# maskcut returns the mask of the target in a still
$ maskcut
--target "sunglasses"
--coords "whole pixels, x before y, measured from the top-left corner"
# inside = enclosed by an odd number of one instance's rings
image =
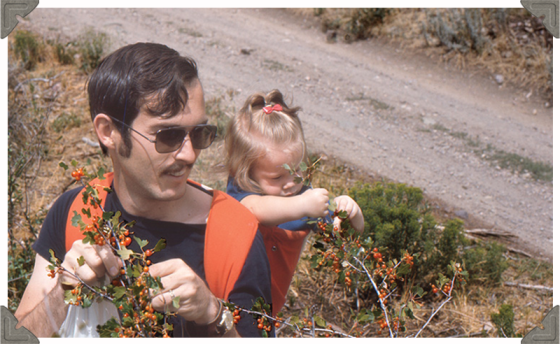
[[[173,152],[179,149],[182,145],[187,135],[189,136],[193,149],[204,149],[209,147],[215,139],[217,131],[217,126],[208,124],[202,124],[194,126],[178,127],[167,128],[157,131],[155,140],[152,140],[125,123],[112,117],[114,121],[118,122],[132,130],[155,145],[156,151],[161,154]]]

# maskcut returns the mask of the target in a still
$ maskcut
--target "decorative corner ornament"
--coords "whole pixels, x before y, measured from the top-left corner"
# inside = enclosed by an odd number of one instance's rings
[[[543,329],[536,327],[532,330],[522,339],[521,344],[559,344],[560,342],[559,326],[560,322],[560,306],[557,305],[547,314],[541,323],[544,327]]]
[[[23,326],[18,329],[14,328],[18,322],[18,321],[12,313],[5,306],[1,306],[1,321],[2,325],[1,338],[1,343],[12,344],[33,344],[40,343],[37,337]]]
[[[0,7],[1,19],[0,21],[1,25],[1,38],[3,39],[7,37],[16,26],[19,22],[15,15],[26,17],[30,13],[38,6],[40,0],[1,0],[1,9]]]
[[[541,17],[544,16],[543,23],[545,27],[554,37],[559,38],[560,36],[560,28],[559,24],[560,16],[560,0],[521,0],[521,5],[533,15],[537,17]]]

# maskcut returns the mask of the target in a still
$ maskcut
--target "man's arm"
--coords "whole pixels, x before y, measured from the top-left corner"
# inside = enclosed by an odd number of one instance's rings
[[[328,215],[328,205],[329,199],[327,190],[318,188],[320,189],[310,189],[300,195],[287,197],[266,195],[250,195],[242,199],[241,203],[249,209],[253,213],[260,223],[266,226],[277,226],[286,222],[297,220],[303,217],[323,217]]]
[[[62,284],[75,288],[79,281],[68,273],[58,274],[53,278],[49,277],[47,271],[50,262],[37,253],[33,273],[15,315],[19,322],[20,326],[24,326],[38,337],[49,337],[59,330],[66,317],[68,307],[64,301],[64,292]],[[68,271],[73,271],[87,285],[97,285],[104,279],[106,274],[112,277],[117,275],[119,271],[119,260],[111,251],[107,244],[102,246],[88,244],[84,244],[81,240],[77,240],[66,254],[64,260],[61,265]],[[84,260],[84,265],[77,262],[81,256]]]
[[[64,321],[69,307],[64,302],[64,291],[57,275],[54,279],[49,277],[46,269],[50,263],[41,256],[37,254],[35,260],[34,271],[20,303],[14,315],[18,320],[17,327],[23,326],[33,333],[36,337],[50,337],[57,332]]]

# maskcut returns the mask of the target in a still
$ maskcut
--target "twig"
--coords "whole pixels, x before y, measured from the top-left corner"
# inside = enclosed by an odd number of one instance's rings
[[[377,294],[379,298],[381,307],[384,313],[387,325],[387,327],[389,330],[391,338],[393,338],[393,332],[390,325],[390,319],[389,321],[387,310],[384,303],[384,297],[383,299],[380,297],[380,293],[376,284],[369,272],[361,261],[354,256],[353,258],[359,263],[366,273]]]
[[[544,290],[552,292],[553,290],[553,288],[540,285],[531,285],[518,283],[512,282],[504,282],[504,285],[508,286],[524,288],[529,289]]]
[[[91,291],[99,296],[100,296],[112,302],[113,300],[114,299],[105,294],[102,294],[91,287],[81,279],[81,278],[64,267],[63,266],[59,266],[61,269],[75,278],[84,286]]]
[[[11,283],[15,281],[19,280],[23,278],[29,277],[32,273],[28,273],[28,274],[12,279],[7,282],[10,283]]]
[[[59,76],[65,73],[65,71],[61,71],[61,72],[57,74],[51,78],[34,78],[25,80],[19,83],[14,89],[15,92],[17,92],[19,88],[23,86],[23,84],[34,81],[50,82],[55,79]]]
[[[238,308],[242,311],[252,315],[259,315],[266,318],[270,320],[292,328],[301,334],[306,334],[303,332],[307,332],[310,334],[314,333],[311,331],[320,332],[324,332],[338,335],[349,338],[354,338],[354,337],[345,333],[338,331],[327,329],[315,328],[314,321],[313,317],[311,317],[313,324],[312,329],[306,327],[300,328],[297,325],[291,324],[286,321],[280,320],[267,314],[255,311],[248,310],[243,308]]]
[[[33,79],[28,79],[21,82],[14,88],[14,91],[17,92],[19,88],[23,86],[23,84],[34,81],[50,82],[51,81],[50,79],[42,78],[31,78]]]
[[[454,275],[451,283],[451,287],[449,291],[449,294],[442,293],[447,296],[447,299],[443,302],[442,303],[435,312],[432,313],[430,317],[426,322],[424,325],[418,332],[415,336],[414,338],[417,338],[418,336],[424,329],[429,323],[432,319],[446,303],[450,301],[452,298],[451,294],[453,290],[454,285],[455,275]]]

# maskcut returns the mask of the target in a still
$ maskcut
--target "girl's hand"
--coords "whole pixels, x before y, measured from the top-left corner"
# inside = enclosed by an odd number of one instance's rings
[[[344,195],[335,198],[334,200],[337,205],[337,209],[339,212],[346,211],[352,227],[358,232],[362,233],[364,229],[364,218],[361,209],[357,203],[351,198],[348,196]],[[341,220],[337,217],[333,222],[333,226],[340,228]]]
[[[329,195],[327,190],[322,188],[318,188],[316,189],[311,189],[304,192],[301,196],[301,206],[304,211],[304,216],[315,217],[324,217],[329,214],[328,210],[329,202]]]

